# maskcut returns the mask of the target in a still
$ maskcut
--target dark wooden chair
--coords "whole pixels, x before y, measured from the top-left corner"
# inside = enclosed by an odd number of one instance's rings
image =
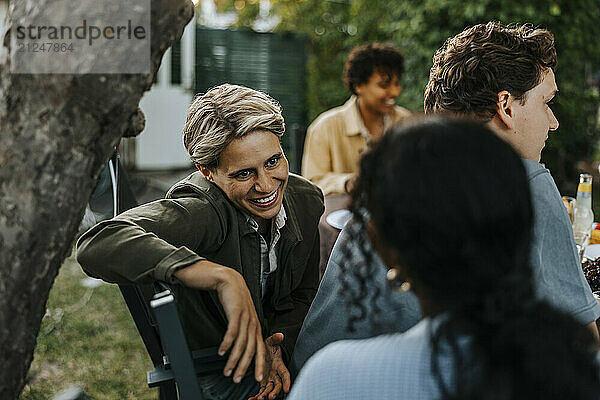
[[[158,387],[161,400],[174,400],[203,399],[197,381],[197,375],[217,373],[223,370],[226,362],[226,356],[219,356],[216,347],[190,352],[178,314],[174,295],[171,289],[166,283],[157,281],[149,285],[118,285],[155,369],[147,372],[147,382],[149,387]],[[126,175],[119,161],[118,153],[114,153],[109,162],[114,209],[114,216],[138,205]]]

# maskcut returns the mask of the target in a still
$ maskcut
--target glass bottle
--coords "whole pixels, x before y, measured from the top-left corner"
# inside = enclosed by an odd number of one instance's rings
[[[573,212],[573,230],[575,241],[580,253],[590,237],[594,216],[591,206],[592,194],[592,176],[588,174],[581,174],[580,177],[575,205]]]

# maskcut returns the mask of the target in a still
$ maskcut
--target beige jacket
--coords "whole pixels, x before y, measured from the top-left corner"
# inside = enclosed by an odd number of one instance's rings
[[[302,175],[320,187],[324,195],[339,193],[345,193],[345,182],[358,172],[360,157],[366,146],[366,139],[363,133],[364,126],[356,104],[357,96],[352,96],[344,105],[328,110],[315,119],[308,129],[304,149],[302,164]],[[411,115],[410,111],[397,106],[391,116],[390,125]]]

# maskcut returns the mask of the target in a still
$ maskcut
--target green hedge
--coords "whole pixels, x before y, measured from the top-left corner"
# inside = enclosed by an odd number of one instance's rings
[[[406,55],[406,73],[403,79],[404,90],[399,100],[400,104],[414,111],[422,111],[423,93],[427,81],[432,55],[447,39],[471,25],[496,20],[506,23],[529,23],[549,29],[555,36],[558,54],[557,81],[560,90],[554,109],[560,124],[558,132],[551,135],[541,160],[552,170],[561,190],[572,193],[579,177],[573,166],[577,160],[591,159],[598,139],[597,113],[600,102],[597,87],[593,88],[592,75],[600,72],[600,0],[504,0],[347,0],[271,0],[272,12],[282,17],[277,31],[301,33],[310,38],[311,54],[308,64],[308,115],[311,120],[324,110],[343,103],[348,96],[341,78],[343,63],[349,48],[368,41],[384,41],[397,45]],[[257,1],[247,0],[239,15],[238,26],[250,27],[257,12]],[[231,0],[220,0],[221,4],[236,4]]]

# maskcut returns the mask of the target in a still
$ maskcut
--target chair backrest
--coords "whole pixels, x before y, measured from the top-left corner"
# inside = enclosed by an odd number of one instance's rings
[[[163,364],[163,358],[164,352],[161,343],[156,321],[152,312],[149,306],[149,302],[152,298],[155,292],[152,285],[119,285],[120,290],[150,357],[155,366]],[[118,152],[115,152],[108,162],[108,168],[110,172],[110,177],[113,207],[113,218],[121,213],[137,206],[138,204],[126,174],[120,163]]]
[[[191,353],[187,344],[177,311],[174,295],[168,285],[162,282],[146,285],[119,285],[120,290],[155,369],[147,372],[147,382],[149,387],[159,387],[161,400],[172,400],[202,399],[196,376],[211,373],[218,373],[225,367],[226,358],[217,355],[217,348],[211,348]],[[124,170],[119,161],[116,151],[109,161],[114,216],[138,205]]]

